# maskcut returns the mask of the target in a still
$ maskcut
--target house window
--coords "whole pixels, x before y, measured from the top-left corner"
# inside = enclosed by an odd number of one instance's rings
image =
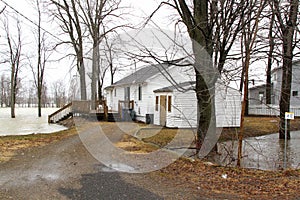
[[[116,98],[117,94],[117,89],[115,87],[114,91],[114,95]]]
[[[263,102],[264,97],[264,93],[265,92],[261,91],[259,93],[259,101],[262,102]]]
[[[138,90],[138,100],[142,100],[142,87],[143,86],[139,85]]]
[[[292,91],[292,96],[298,96],[298,91]]]
[[[158,111],[159,103],[159,96],[156,96],[155,110],[156,111]]]
[[[129,101],[130,99],[130,87],[125,87],[124,90],[124,99],[125,101]]]
[[[171,112],[172,100],[172,96],[168,96],[168,112]]]

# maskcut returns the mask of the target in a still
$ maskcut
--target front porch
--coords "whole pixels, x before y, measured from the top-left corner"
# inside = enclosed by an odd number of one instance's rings
[[[109,110],[107,104],[106,100],[99,101],[95,101],[95,102],[87,100],[88,101],[74,101],[64,106],[55,112],[48,116],[48,123],[57,123],[71,117],[82,117],[91,120],[104,121],[113,122],[124,121],[128,121],[135,120],[133,109],[134,109],[134,101],[119,101],[118,111],[113,110]]]

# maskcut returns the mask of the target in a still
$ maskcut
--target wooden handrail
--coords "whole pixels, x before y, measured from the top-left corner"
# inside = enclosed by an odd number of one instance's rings
[[[48,116],[48,123],[51,123],[51,118],[59,113],[67,108],[71,107],[72,106],[72,102],[64,106],[58,110],[53,113],[49,115]]]

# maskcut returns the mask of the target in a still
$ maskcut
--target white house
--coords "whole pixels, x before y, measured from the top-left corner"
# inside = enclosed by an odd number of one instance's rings
[[[292,76],[291,93],[291,97],[290,102],[291,106],[295,106],[299,107],[300,105],[300,60],[293,62]],[[282,81],[282,68],[280,67],[272,70],[271,75],[271,82],[272,86],[271,91],[271,103],[274,107],[279,105],[281,89]],[[265,85],[260,85],[252,87],[249,90],[249,105],[252,106],[261,105],[265,105],[266,103],[266,85],[264,84]]]
[[[155,105],[156,105],[154,113],[154,124],[161,125],[168,127],[178,127],[182,128],[197,127],[197,103],[195,89],[195,82],[185,82],[175,86],[171,86],[159,89],[154,91],[155,95]],[[216,118],[216,123],[217,127],[237,127],[240,125],[241,103],[241,97],[240,93],[236,90],[230,87],[225,86],[221,84],[217,83],[215,94]]]
[[[119,101],[134,101],[133,109],[136,114],[136,119],[143,122],[149,122],[149,120],[156,125],[162,125],[168,127],[187,128],[196,127],[197,123],[197,108],[196,104],[197,102],[194,87],[194,70],[190,67],[181,67],[162,63],[164,64],[150,65],[142,68],[118,81],[114,84],[106,88],[107,94],[107,102],[109,109],[117,111],[120,109]],[[216,105],[217,127],[238,127],[240,123],[241,96],[240,93],[232,88],[217,83],[216,94]]]

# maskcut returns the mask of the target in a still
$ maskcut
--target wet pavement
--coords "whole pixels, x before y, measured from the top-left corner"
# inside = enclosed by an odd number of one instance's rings
[[[105,167],[91,156],[85,149],[77,135],[54,144],[51,144],[45,147],[34,148],[21,152],[8,162],[0,164],[0,199],[142,199],[142,197],[149,199],[161,199],[163,198],[138,185],[133,185],[125,181],[122,174],[115,171],[105,171]]]

